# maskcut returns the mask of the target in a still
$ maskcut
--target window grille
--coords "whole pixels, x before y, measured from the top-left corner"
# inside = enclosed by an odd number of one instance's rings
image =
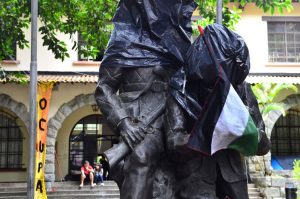
[[[300,22],[294,22],[282,21],[278,22],[270,21],[268,23],[268,38],[269,58],[269,62],[292,62],[292,63],[296,62],[300,63]]]
[[[23,164],[22,165],[23,143],[23,138],[22,133],[20,129],[20,125],[19,127],[16,122],[16,117],[13,116],[3,111],[0,111],[0,169],[17,169],[22,168]]]
[[[286,116],[285,117],[281,116],[276,123],[273,129],[271,137],[272,149],[272,155],[276,155],[280,156],[287,155],[300,155],[300,112],[296,110],[289,110]]]

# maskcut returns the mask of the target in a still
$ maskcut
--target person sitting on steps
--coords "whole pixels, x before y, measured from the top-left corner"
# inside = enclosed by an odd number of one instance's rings
[[[91,187],[93,187],[97,185],[94,182],[94,170],[93,168],[88,161],[85,161],[83,166],[81,168],[81,183],[79,187],[83,187],[85,179],[86,181],[90,181]]]
[[[103,171],[102,164],[98,163],[97,163],[94,170],[95,170],[95,183],[100,183],[101,186],[104,186],[103,179]]]

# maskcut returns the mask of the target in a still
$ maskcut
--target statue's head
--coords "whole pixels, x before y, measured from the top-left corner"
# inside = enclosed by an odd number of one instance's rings
[[[249,73],[250,69],[250,60],[249,51],[247,46],[243,38],[239,35],[226,27],[222,25],[217,24],[213,24],[206,27],[205,31],[209,31],[208,38],[221,65],[228,78],[233,85],[236,86],[242,83],[246,78]]]

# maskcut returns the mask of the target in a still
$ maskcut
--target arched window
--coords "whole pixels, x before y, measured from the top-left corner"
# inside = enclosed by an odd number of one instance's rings
[[[271,162],[273,169],[278,170],[291,170],[293,167],[293,163],[295,159],[300,159],[300,112],[297,110],[289,110],[286,116],[281,116],[276,123],[273,129],[271,136],[271,145],[272,147],[271,152],[272,158]]]
[[[272,155],[280,156],[293,155],[300,155],[300,112],[297,110],[289,110],[286,116],[281,116],[276,123],[274,128],[273,129],[271,138],[272,148]]]
[[[23,143],[23,138],[22,133],[19,126],[16,124],[17,117],[13,116],[13,115],[1,110],[0,111],[0,169],[17,169],[22,168],[23,164],[22,165]]]

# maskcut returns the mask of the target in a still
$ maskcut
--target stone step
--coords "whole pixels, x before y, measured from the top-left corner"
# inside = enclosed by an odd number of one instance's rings
[[[64,186],[75,185],[79,186],[80,182],[78,181],[65,181],[61,182],[53,182],[51,183],[53,187],[54,186]],[[113,181],[104,181],[104,184],[107,185],[116,186],[117,184]],[[87,183],[86,183],[87,185],[89,184]]]
[[[24,191],[26,192],[22,191],[16,191],[14,192],[2,192],[0,193],[0,197],[15,196],[26,196],[26,193],[28,192]]]
[[[53,187],[52,186],[51,191],[63,191],[63,190],[67,191],[85,190],[87,191],[92,189],[109,190],[118,190],[118,187],[116,186],[108,186],[110,185],[101,186],[97,185],[96,187],[92,188],[88,185],[81,188],[78,187],[80,186],[61,186]],[[0,195],[2,191],[3,192],[14,192],[27,191],[27,188],[25,187],[0,187]]]
[[[248,188],[248,191],[254,191],[259,192],[261,190],[258,188]]]
[[[27,184],[25,183],[0,183],[0,187],[4,187],[9,188],[7,187],[16,188],[20,188],[27,187]]]
[[[89,184],[87,184],[81,188],[79,186],[79,182],[73,181],[75,182],[70,181],[66,182],[55,182],[51,183],[51,189],[47,193],[49,199],[67,199],[73,198],[71,199],[94,198],[120,199],[118,187],[116,183],[112,181],[105,181],[103,186],[98,185],[93,188],[91,188]],[[26,198],[27,188],[26,190],[27,184],[25,183],[0,183],[0,199],[21,199]]]
[[[103,199],[109,198],[110,199],[120,199],[120,197],[119,195],[111,194],[100,195],[96,194],[79,194],[75,195],[71,194],[72,195],[54,195],[56,196],[50,195],[47,197],[50,199],[79,199],[90,198],[94,199],[95,198],[100,199],[104,198]],[[27,197],[25,196],[3,196],[5,197],[0,196],[0,199],[27,199]]]
[[[119,196],[119,190],[110,190],[106,191],[100,190],[90,190],[88,191],[63,191],[47,192],[47,196],[51,197],[49,198],[54,198],[64,196],[68,196],[69,198],[73,198],[73,196],[90,196],[93,198],[94,196],[98,196],[100,198],[106,198],[102,196],[107,196],[107,198],[118,198]],[[26,191],[24,192],[4,192],[0,193],[0,199],[5,198],[21,198],[26,197],[27,192]],[[86,197],[89,198],[91,197]]]
[[[249,197],[260,197],[260,192],[248,192]]]
[[[56,187],[52,186],[51,189],[51,191],[69,190],[91,190],[95,189],[106,190],[119,190],[117,186],[112,186],[108,185],[100,186],[98,185],[93,188],[92,188],[88,185],[86,186],[84,186],[80,188],[79,186],[60,187]]]
[[[93,188],[88,184],[80,188],[79,186],[79,182],[73,181],[75,182],[70,181],[66,182],[55,182],[51,183],[51,191],[48,191],[47,194],[49,199],[65,199],[70,198],[74,199],[91,198],[96,198],[100,199],[104,198],[111,199],[120,199],[119,189],[116,183],[112,181],[105,181],[103,186],[98,185]],[[27,183],[0,183],[0,199],[26,199],[27,187]]]
[[[119,191],[117,186],[115,182],[110,181],[106,181],[104,186],[98,186],[91,188],[88,184],[83,187],[79,189],[79,182],[73,182],[67,181],[69,182],[55,182],[51,184],[52,189],[48,193],[49,199],[66,199],[72,198],[76,199],[89,198],[100,198],[119,199]],[[26,183],[0,183],[0,199],[21,199],[26,198]],[[250,199],[263,199],[260,196],[259,188],[256,188],[254,184],[248,184],[249,196]]]
[[[249,185],[248,183],[248,188],[256,188],[256,185],[252,183],[250,183]]]
[[[261,197],[260,189],[255,186],[257,185],[250,183],[252,184],[248,184],[248,191],[249,199],[263,199],[263,197]]]
[[[119,195],[119,190],[96,190],[92,189],[94,190],[89,190],[83,191],[85,190],[69,191],[71,190],[65,191],[52,191],[46,193],[49,195],[69,195],[86,194],[96,194],[100,195],[107,194],[114,194]]]
[[[65,184],[61,184],[53,183],[52,182],[51,187],[60,188],[58,187],[63,188],[67,188],[74,187],[78,188],[80,184],[80,183]],[[118,187],[116,183],[104,183],[104,185],[103,186],[99,184],[96,185],[96,187],[107,187],[109,188]],[[84,184],[83,188],[90,187],[90,184]]]
[[[120,196],[118,195],[112,195],[114,194],[108,195],[109,194],[105,195],[96,195],[86,194],[83,194],[79,195],[70,195],[66,196],[66,195],[48,196],[48,199],[82,199],[86,198],[91,199],[120,199]]]
[[[89,190],[69,190],[51,191],[47,192],[48,195],[56,195],[73,194],[108,194],[115,194],[119,195],[119,191],[118,189],[108,190],[102,190],[93,189]],[[1,198],[3,196],[8,196],[12,195],[19,196],[25,196],[27,192],[25,191],[15,191],[13,192],[1,192],[0,194]]]
[[[63,182],[53,182],[52,181],[51,186],[59,187],[63,186],[61,187],[72,186],[79,186],[80,183],[77,181],[65,181]],[[27,187],[27,183],[0,183],[0,187],[16,187],[18,188],[23,187]],[[115,182],[111,181],[105,181],[104,184],[106,185],[113,186],[117,186]]]

